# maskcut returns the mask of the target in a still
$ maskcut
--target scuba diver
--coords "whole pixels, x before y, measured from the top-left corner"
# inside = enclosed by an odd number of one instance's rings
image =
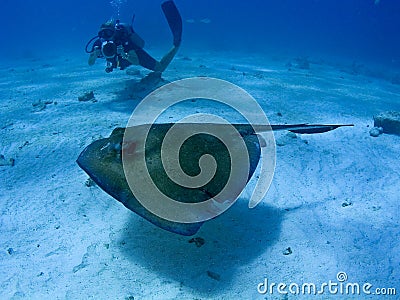
[[[138,65],[158,73],[162,73],[171,62],[178,50],[181,42],[182,28],[182,20],[180,14],[173,1],[171,0],[163,2],[161,6],[170,28],[173,35],[173,47],[159,62],[148,54],[143,48],[145,43],[141,37],[136,33],[131,25],[122,23],[118,20],[111,20],[101,25],[98,35],[92,38],[87,44],[85,49],[90,55],[88,61],[88,65],[93,65],[97,58],[105,58],[107,63],[105,71],[108,73],[113,71],[114,68],[119,68],[122,70],[131,65]],[[89,45],[93,42],[91,50],[88,50]]]

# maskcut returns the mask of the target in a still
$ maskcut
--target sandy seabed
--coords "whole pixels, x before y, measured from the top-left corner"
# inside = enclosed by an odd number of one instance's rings
[[[273,182],[263,202],[254,209],[248,209],[246,192],[226,213],[206,223],[194,237],[201,237],[206,242],[200,247],[188,242],[191,238],[164,231],[131,212],[96,186],[86,187],[87,176],[75,162],[80,152],[95,139],[108,136],[115,127],[125,126],[133,109],[155,86],[139,83],[147,71],[138,68],[106,74],[101,61],[91,68],[87,66],[85,57],[19,61],[13,67],[4,62],[0,70],[0,150],[6,162],[15,158],[15,165],[0,166],[0,299],[291,299],[295,297],[286,286],[287,295],[278,293],[277,287],[261,295],[256,288],[263,282],[300,286],[304,283],[314,283],[319,291],[322,283],[338,283],[337,274],[344,271],[347,275],[346,283],[371,284],[370,293],[378,293],[377,288],[394,288],[400,294],[400,136],[384,134],[376,138],[369,136],[374,114],[384,111],[400,111],[400,86],[382,79],[353,74],[340,66],[321,62],[312,62],[309,69],[296,68],[296,62],[289,68],[287,58],[273,58],[237,53],[211,53],[180,54],[162,76],[167,81],[196,76],[208,76],[227,80],[247,90],[262,106],[272,124],[297,123],[353,123],[355,127],[345,127],[324,134],[295,136],[282,132],[277,134],[277,163]],[[346,295],[339,290],[335,295],[326,291],[315,299],[378,299],[378,295]],[[80,102],[78,97],[93,90],[96,101]],[[175,111],[170,117],[174,120],[183,117],[184,112]],[[300,294],[300,298],[309,299],[314,296]]]

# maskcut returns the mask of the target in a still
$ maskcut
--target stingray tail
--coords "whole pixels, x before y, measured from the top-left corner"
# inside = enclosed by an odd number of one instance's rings
[[[257,125],[253,126],[256,132],[274,131],[285,130],[292,131],[290,132],[301,134],[315,134],[327,132],[336,129],[340,127],[351,126],[355,126],[352,124],[338,124],[334,125],[312,124],[295,124],[289,125],[285,124],[283,125],[261,125],[257,126]]]

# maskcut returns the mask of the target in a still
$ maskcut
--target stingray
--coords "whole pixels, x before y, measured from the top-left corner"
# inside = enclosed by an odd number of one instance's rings
[[[161,152],[159,144],[163,139],[168,130],[177,123],[164,123],[162,124],[152,124],[146,140],[146,153],[145,157],[150,175],[154,178],[158,188],[176,200],[189,203],[198,203],[204,201],[218,194],[226,183],[231,169],[229,153],[223,143],[213,136],[205,134],[198,134],[190,137],[190,142],[183,144],[179,154],[179,162],[188,175],[195,176],[199,169],[199,158],[206,153],[211,154],[217,162],[217,169],[212,181],[201,188],[185,189],[168,179],[162,164],[156,163],[160,161]],[[157,226],[168,231],[187,236],[193,235],[197,232],[204,222],[188,223],[181,223],[168,220],[159,217],[148,210],[135,198],[127,182],[122,163],[122,150],[125,128],[115,128],[109,137],[94,141],[84,149],[77,159],[78,164],[100,188],[117,200],[130,210]],[[265,131],[287,130],[300,134],[313,134],[327,132],[343,126],[353,126],[351,125],[315,125],[307,124],[259,126],[246,124],[233,124],[243,140],[247,149],[249,160],[249,170],[247,182],[250,180],[260,160],[261,150],[260,140],[255,132],[259,133]],[[179,126],[194,126],[190,123],[180,123]],[[224,130],[224,124],[212,124]],[[133,129],[140,129],[141,124]]]

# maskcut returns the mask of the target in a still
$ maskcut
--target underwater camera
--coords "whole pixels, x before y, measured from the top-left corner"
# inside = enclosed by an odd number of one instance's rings
[[[112,41],[105,41],[102,43],[101,50],[104,57],[109,59],[114,58],[117,53],[117,48],[116,44]]]

